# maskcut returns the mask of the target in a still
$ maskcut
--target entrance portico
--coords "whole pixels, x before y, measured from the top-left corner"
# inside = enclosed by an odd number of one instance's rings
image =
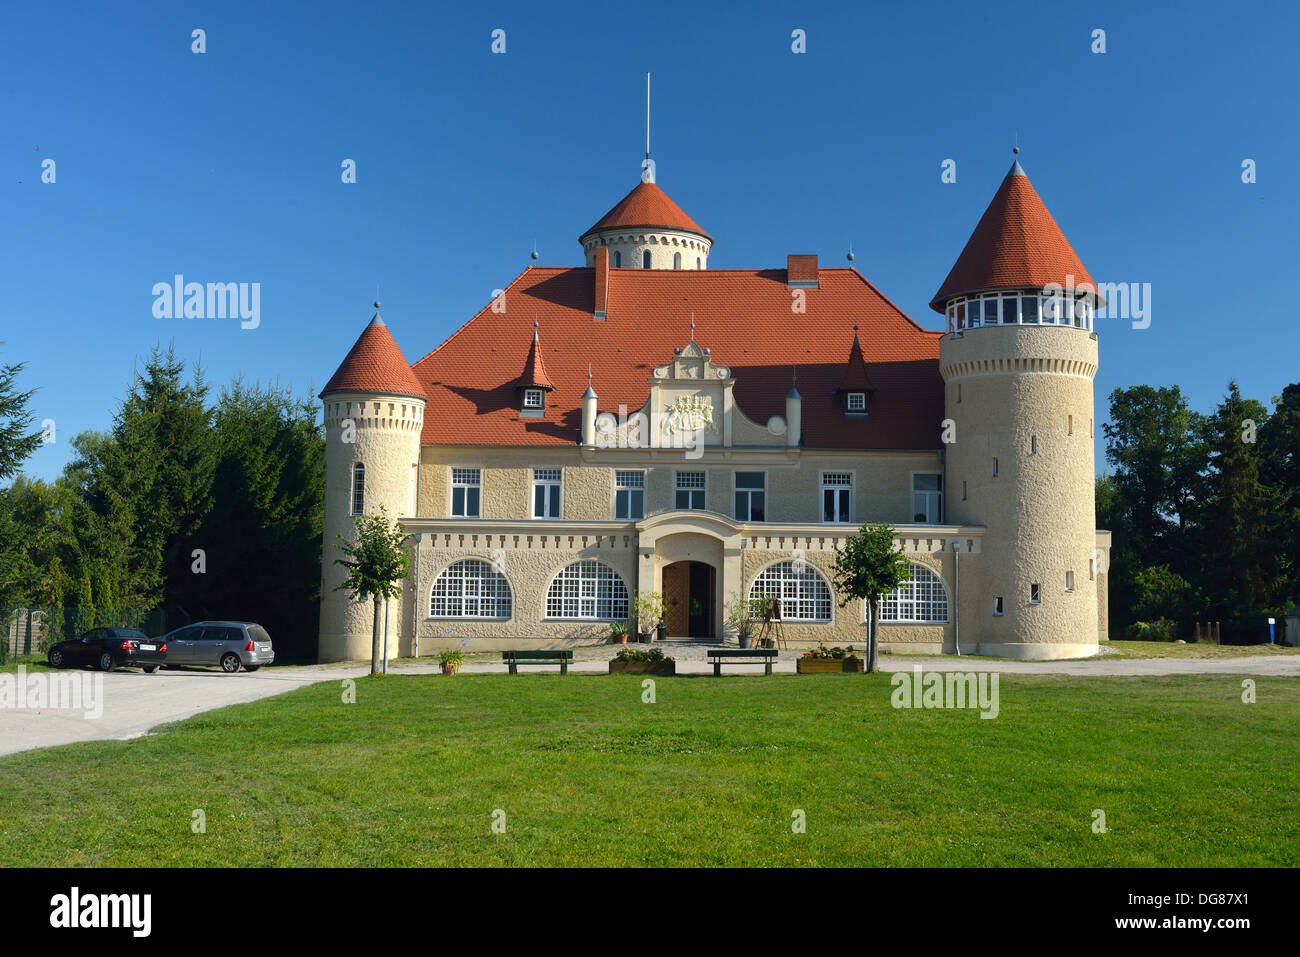
[[[724,633],[724,606],[728,598],[740,588],[741,526],[717,514],[686,510],[674,510],[655,515],[638,523],[638,587],[644,591],[658,591],[664,598],[667,630],[669,637],[720,638]]]

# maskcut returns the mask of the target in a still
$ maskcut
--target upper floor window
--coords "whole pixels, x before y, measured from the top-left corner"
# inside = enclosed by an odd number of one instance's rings
[[[621,257],[621,251],[615,251],[613,255],[613,267],[618,268],[622,266]]]
[[[351,504],[351,514],[356,515],[363,514],[364,508],[365,467],[363,463],[356,463],[353,468],[352,473]]]
[[[681,269],[682,260],[680,252],[676,252],[678,253],[674,253],[673,262],[673,269]]]
[[[644,497],[645,475],[644,471],[626,471],[618,470],[615,474],[615,518],[623,520],[641,520],[644,516]]]
[[[480,504],[481,482],[479,469],[465,468],[452,468],[451,513],[453,517],[480,517]]]
[[[642,264],[642,268],[648,269],[651,268],[651,255],[649,250],[643,251]]]
[[[544,406],[544,392],[540,389],[525,389],[524,394],[523,408],[528,409],[542,409]]]
[[[560,518],[561,484],[561,469],[533,469],[533,518]]]
[[[914,523],[937,523],[942,521],[942,474],[914,474],[913,482]]]
[[[847,523],[852,521],[852,473],[824,473],[822,477],[822,506],[823,522],[834,523]]]
[[[1093,303],[1087,297],[1076,299],[1062,295],[1044,295],[1037,292],[988,295],[950,302],[946,309],[948,332],[957,333],[982,326],[1025,324],[1065,325],[1088,330],[1092,330],[1095,311]]]
[[[765,474],[761,472],[737,472],[735,476],[735,517],[737,521],[760,522],[765,521]]]
[[[862,412],[866,410],[866,394],[862,392],[852,392],[847,394],[846,401],[846,409],[851,412]]]
[[[703,510],[705,506],[705,472],[677,472],[676,477],[676,489],[675,508],[680,509]]]
[[[702,261],[700,257],[697,257],[696,264],[696,269],[698,270],[702,268],[701,265]]]

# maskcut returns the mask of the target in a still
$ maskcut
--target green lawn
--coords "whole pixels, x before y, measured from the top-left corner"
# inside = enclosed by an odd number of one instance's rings
[[[0,758],[0,865],[973,865],[1294,866],[1300,863],[1300,680],[1257,677],[1258,704],[1242,704],[1239,677],[1105,678],[1001,676],[999,718],[982,720],[974,710],[893,710],[888,674],[658,679],[656,704],[644,704],[636,677],[532,675],[383,676],[358,680],[356,704],[343,704],[337,681],[197,716],[139,740],[72,745]],[[1110,833],[1092,833],[1093,809],[1104,809]],[[206,811],[206,834],[190,831],[195,808]],[[806,812],[807,832],[791,833],[792,811]],[[495,808],[506,811],[506,833],[490,830]]]
[[[1105,645],[1122,657],[1133,658],[1221,658],[1250,657],[1262,655],[1300,655],[1300,648],[1280,644],[1224,645],[1209,643],[1189,643],[1181,645],[1168,642],[1125,640],[1112,640]]]

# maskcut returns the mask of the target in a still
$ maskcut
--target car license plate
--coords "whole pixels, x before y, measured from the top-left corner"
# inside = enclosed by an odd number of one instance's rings
[[[142,643],[140,646],[141,650],[148,651],[155,651],[157,647],[155,644],[146,644]]]

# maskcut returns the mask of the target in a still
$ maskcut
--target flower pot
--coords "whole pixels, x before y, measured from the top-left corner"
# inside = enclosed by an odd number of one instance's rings
[[[675,675],[675,661],[667,660],[655,662],[637,661],[622,661],[616,659],[609,661],[609,674],[647,674],[665,676]]]
[[[651,639],[650,633],[646,632],[638,632],[638,643],[649,643]]]
[[[666,637],[666,625],[664,622],[660,622],[656,629],[658,640],[663,641]]]
[[[742,649],[750,649],[752,642],[752,635],[745,634],[741,634],[738,636],[739,646]]]
[[[448,675],[455,675],[461,667],[461,663],[450,662],[441,664],[442,672]]]
[[[864,660],[860,658],[847,658],[841,659],[800,657],[797,661],[797,674],[853,673],[864,673]]]

